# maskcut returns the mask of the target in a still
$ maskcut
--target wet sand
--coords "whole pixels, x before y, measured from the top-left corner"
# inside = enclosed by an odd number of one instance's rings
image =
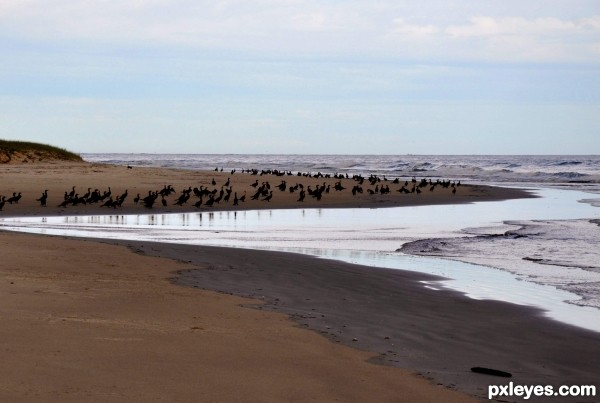
[[[264,303],[259,309],[287,313],[299,326],[316,331],[334,342],[377,353],[370,361],[414,370],[437,383],[485,399],[489,385],[506,385],[510,381],[522,385],[597,385],[600,363],[597,358],[600,351],[600,333],[589,331],[544,318],[539,310],[496,301],[480,301],[467,298],[458,292],[425,288],[421,282],[435,280],[433,276],[399,270],[375,268],[294,254],[213,247],[150,244],[123,242],[139,253],[181,260],[198,267],[185,270],[173,279],[174,283],[259,299]],[[472,373],[469,368],[478,366],[506,371],[514,375],[510,379]],[[583,398],[561,398],[561,401],[588,401]]]
[[[455,292],[426,290],[418,281],[429,277],[409,272],[371,268],[289,254],[234,249],[127,242],[88,241],[0,232],[3,263],[0,270],[0,316],[3,321],[0,338],[4,347],[0,381],[0,401],[146,401],[150,400],[207,401],[469,401],[460,390],[483,399],[489,384],[506,384],[505,379],[470,373],[471,366],[486,366],[514,373],[513,382],[527,384],[587,384],[600,372],[595,360],[600,346],[600,335],[542,319],[537,311],[503,303],[471,300]],[[324,182],[332,186],[336,179],[284,177],[120,167],[94,164],[57,163],[1,166],[0,194],[9,196],[20,191],[24,196],[18,204],[6,205],[0,216],[38,215],[123,214],[205,211],[208,207],[174,206],[172,195],[166,208],[157,204],[151,211],[133,203],[132,196],[172,184],[178,192],[184,187],[204,185],[219,188],[229,179],[236,192],[250,194],[254,180],[278,184],[280,180],[314,186]],[[300,206],[294,195],[276,190],[272,201],[252,200],[238,207],[220,204],[212,210],[309,207],[373,207],[403,205],[463,203],[531,196],[523,190],[462,185],[454,195],[447,188],[419,194],[359,195],[331,190],[320,202],[309,197]],[[129,195],[122,208],[108,210],[97,205],[55,207],[72,186],[83,193],[89,187],[121,194],[127,188]],[[44,189],[49,189],[48,207],[43,208],[35,201]],[[351,180],[341,181],[347,189],[355,183]]]
[[[0,365],[0,402],[131,402],[138,401],[201,402],[364,401],[469,402],[468,396],[436,385],[405,370],[368,363],[373,354],[333,343],[316,333],[296,326],[285,314],[243,307],[260,304],[260,300],[242,298],[178,285],[172,279],[178,270],[188,270],[192,265],[155,257],[141,256],[122,246],[108,245],[100,242],[34,235],[0,232],[1,263],[0,268],[0,342],[2,350]],[[145,245],[142,249],[160,251],[162,245]],[[225,257],[218,253],[213,258]]]

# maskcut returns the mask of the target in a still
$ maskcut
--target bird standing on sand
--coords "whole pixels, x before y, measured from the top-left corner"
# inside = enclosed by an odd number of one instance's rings
[[[119,206],[123,204],[123,203],[126,199],[128,196],[128,190],[126,189],[124,193],[118,197],[117,198],[117,199]]]
[[[14,204],[12,203],[18,204],[18,202],[21,198],[21,192],[18,193],[18,196],[16,192],[13,192],[13,196],[8,199],[7,202],[10,204]]]
[[[86,200],[91,196],[91,188],[88,188],[87,192],[81,197]]]
[[[299,197],[297,201],[299,202],[303,202],[305,197],[305,192],[303,188],[300,192],[300,193]]]
[[[111,207],[116,208],[115,202],[114,202],[112,197],[108,197],[110,198],[99,207]]]
[[[47,204],[48,190],[45,190],[42,194],[40,198],[38,199],[35,200],[38,201],[39,201],[41,206],[46,207]]]
[[[147,196],[143,199],[142,200],[143,203],[146,208],[150,208],[151,209],[153,207],[154,203],[158,196],[158,192],[155,192],[149,191]]]
[[[68,198],[67,200],[66,198],[64,201],[60,203],[57,207],[67,207],[67,206],[69,202]]]
[[[270,202],[271,198],[272,200],[273,195],[273,191],[270,191],[269,195],[268,195],[264,198],[261,200],[265,201]]]
[[[215,200],[214,201],[214,197],[215,196],[211,195],[210,194],[209,199],[205,204],[205,206],[209,207],[213,207],[211,206],[213,205]]]

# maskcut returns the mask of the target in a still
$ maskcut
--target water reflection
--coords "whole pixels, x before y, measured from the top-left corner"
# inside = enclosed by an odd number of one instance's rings
[[[575,306],[562,301],[577,299],[575,295],[549,287],[518,280],[512,274],[479,266],[446,260],[421,258],[394,253],[403,243],[416,239],[463,236],[462,228],[494,226],[508,220],[555,219],[573,219],[597,216],[597,208],[576,201],[591,197],[583,192],[547,189],[538,191],[544,198],[445,206],[428,206],[376,209],[314,209],[208,212],[127,216],[123,215],[2,219],[0,225],[4,229],[53,235],[93,237],[280,250],[369,265],[417,271],[454,279],[442,284],[426,284],[430,287],[451,287],[474,298],[506,300],[513,303],[535,305],[549,310],[549,315],[560,320],[600,331],[600,316],[596,309]]]

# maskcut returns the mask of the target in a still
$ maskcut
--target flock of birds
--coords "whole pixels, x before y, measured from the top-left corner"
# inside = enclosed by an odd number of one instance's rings
[[[422,179],[418,181],[414,176],[411,180],[402,181],[398,178],[391,181],[384,176],[371,175],[365,178],[361,175],[335,174],[293,173],[289,171],[244,169],[240,172],[256,176],[268,175],[286,178],[279,178],[280,183],[272,186],[268,180],[258,182],[258,178],[250,185],[252,194],[248,199],[269,202],[274,198],[274,191],[285,192],[298,195],[296,202],[303,202],[307,196],[319,201],[333,189],[334,193],[348,189],[342,185],[342,181],[351,179],[355,182],[350,190],[353,196],[366,192],[371,195],[379,194],[383,195],[391,193],[390,184],[400,186],[396,191],[405,194],[420,193],[427,189],[432,192],[438,187],[451,190],[454,195],[460,185],[460,181]],[[143,206],[149,209],[153,208],[159,198],[162,206],[174,205],[181,206],[191,203],[198,208],[202,206],[210,207],[222,203],[227,204],[231,202],[234,207],[247,201],[247,189],[240,194],[234,190],[229,176],[227,181],[219,187],[213,177],[211,187],[202,185],[195,187],[184,188],[171,204],[168,200],[169,196],[177,193],[172,185],[166,185],[160,190],[151,190],[143,197],[138,193],[133,199],[134,204]],[[114,196],[110,187],[104,191],[88,188],[86,194],[80,195],[74,186],[69,190],[64,192],[63,201],[56,206],[63,209],[69,206],[88,205],[92,204],[115,209],[121,207],[128,197],[128,191]],[[336,180],[333,186],[325,181],[320,184],[306,186],[300,183],[301,179],[296,180],[294,185],[289,185],[287,179],[294,177],[299,178],[328,179],[332,178]],[[14,192],[12,197],[0,196],[0,212],[6,204],[18,204],[22,197],[22,192]],[[37,200],[43,208],[48,205],[48,190],[45,190]],[[237,172],[233,169],[231,175]]]

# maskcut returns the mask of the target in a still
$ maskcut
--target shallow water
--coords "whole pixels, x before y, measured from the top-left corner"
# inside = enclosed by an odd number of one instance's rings
[[[502,222],[510,220],[569,220],[598,217],[600,210],[587,203],[577,202],[583,199],[591,199],[591,195],[583,192],[552,189],[537,189],[542,198],[480,203],[466,205],[426,206],[374,209],[334,209],[276,210],[128,216],[92,216],[4,219],[0,221],[0,227],[10,230],[58,235],[141,240],[177,243],[283,250],[314,255],[374,266],[397,268],[439,275],[453,280],[424,284],[431,288],[447,287],[463,292],[473,298],[502,300],[515,303],[540,307],[548,311],[548,316],[565,322],[600,331],[600,312],[597,308],[582,307],[563,302],[577,300],[579,296],[547,285],[556,283],[557,269],[566,280],[574,273],[567,268],[553,267],[552,280],[544,278],[547,267],[541,264],[534,280],[529,272],[521,274],[518,267],[513,270],[513,274],[483,266],[454,261],[412,256],[396,252],[404,243],[426,238],[475,236],[464,232],[464,228],[484,228],[488,231],[503,233],[508,227]],[[588,281],[600,283],[600,273],[591,273]],[[579,257],[575,254],[567,258],[577,267]]]

